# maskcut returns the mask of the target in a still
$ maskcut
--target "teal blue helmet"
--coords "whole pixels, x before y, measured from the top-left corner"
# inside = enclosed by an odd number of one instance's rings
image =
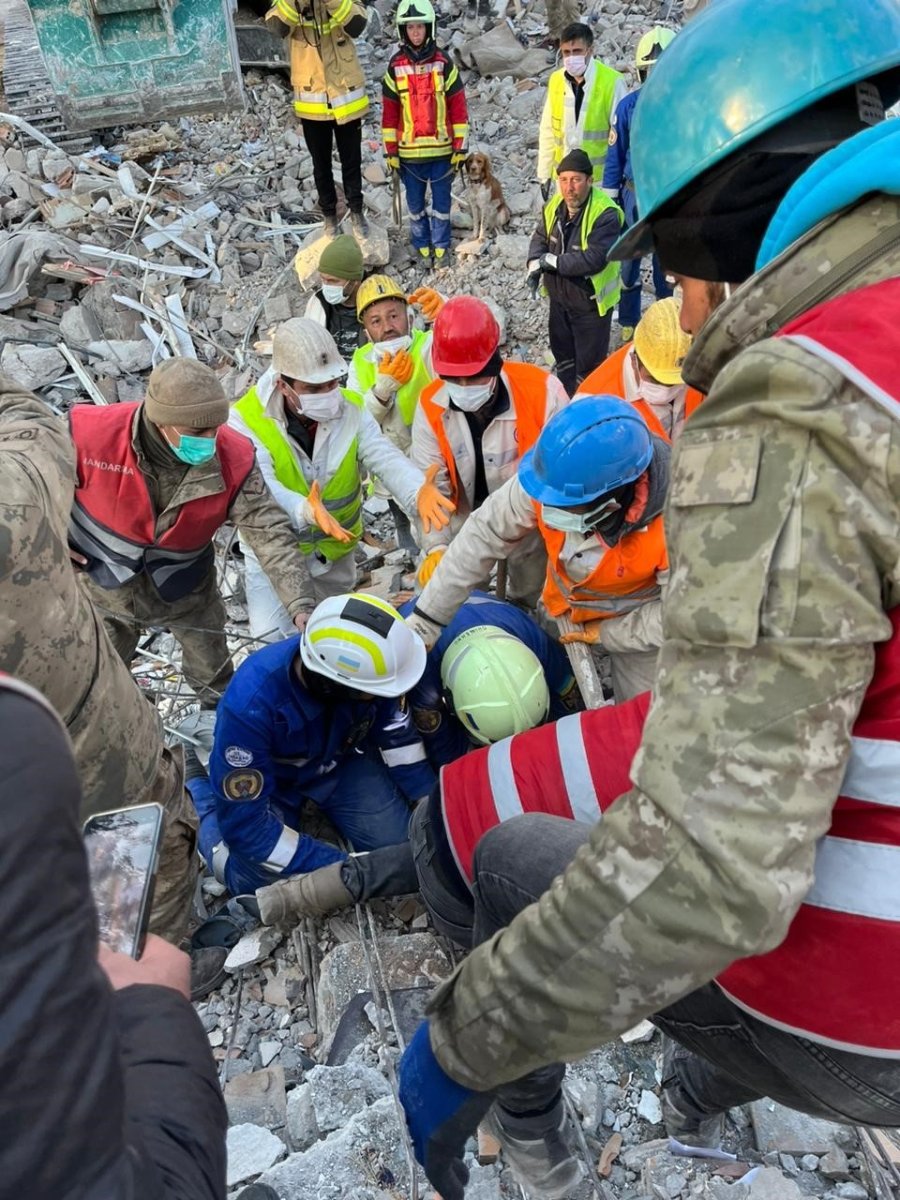
[[[625,232],[612,249],[610,257],[624,260],[652,250],[651,224],[659,210],[718,164],[827,98],[868,81],[881,89],[856,129],[847,128],[832,144],[877,120],[881,108],[894,104],[900,93],[900,0],[712,0],[712,5],[682,31],[662,55],[641,90],[631,131],[631,153],[640,221]],[[867,103],[866,89],[860,89],[860,106]]]

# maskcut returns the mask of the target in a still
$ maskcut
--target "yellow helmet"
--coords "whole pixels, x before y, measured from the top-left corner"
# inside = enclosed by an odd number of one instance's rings
[[[646,71],[654,65],[663,51],[675,38],[675,32],[662,26],[656,26],[642,36],[637,44],[635,63],[638,71]]]
[[[441,676],[446,698],[471,739],[484,746],[540,725],[547,719],[550,705],[549,689],[540,660],[522,641],[498,627],[482,625],[469,628],[453,640],[442,658]]]
[[[378,301],[389,298],[395,298],[407,303],[407,295],[392,278],[383,274],[376,274],[368,277],[361,283],[356,296],[356,306],[357,316],[360,320],[364,312],[369,306]]]
[[[674,296],[655,302],[648,308],[635,329],[633,345],[639,360],[656,380],[666,386],[682,383],[681,366],[691,344],[691,337],[680,328],[680,302]]]

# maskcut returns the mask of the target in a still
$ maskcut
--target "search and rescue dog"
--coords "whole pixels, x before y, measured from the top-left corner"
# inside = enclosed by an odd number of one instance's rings
[[[510,218],[510,211],[506,204],[500,183],[492,173],[490,160],[487,154],[480,152],[475,152],[468,155],[464,163],[464,171],[467,183],[467,196],[474,223],[475,237],[480,241],[494,233],[496,229],[506,226]]]

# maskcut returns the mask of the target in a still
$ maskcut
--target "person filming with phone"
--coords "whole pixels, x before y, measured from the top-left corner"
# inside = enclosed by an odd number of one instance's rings
[[[147,934],[140,959],[98,943],[98,916],[91,898],[87,858],[78,821],[81,792],[71,745],[60,719],[40,693],[12,677],[0,673],[0,727],[4,731],[0,797],[4,836],[0,841],[0,887],[4,899],[0,943],[0,1003],[4,1016],[0,1052],[0,1190],[3,1196],[51,1200],[218,1200],[225,1195],[225,1135],[227,1119],[207,1038],[190,1002],[189,957],[157,936]],[[121,926],[136,948],[152,886],[137,888],[137,924],[126,932],[123,912],[104,914],[103,930]],[[145,862],[150,880],[156,845],[144,855],[116,848],[117,861]],[[158,842],[162,809],[146,823]],[[135,837],[143,837],[140,820],[134,818]]]

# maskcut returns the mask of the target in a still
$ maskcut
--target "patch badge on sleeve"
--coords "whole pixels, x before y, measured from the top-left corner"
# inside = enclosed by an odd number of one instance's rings
[[[263,775],[259,770],[252,769],[248,770],[237,770],[229,772],[224,778],[222,786],[226,797],[233,801],[253,800],[261,794],[264,781]]]
[[[238,746],[230,746],[225,749],[224,756],[225,760],[228,765],[235,768],[241,768],[249,766],[253,760],[252,752]]]

